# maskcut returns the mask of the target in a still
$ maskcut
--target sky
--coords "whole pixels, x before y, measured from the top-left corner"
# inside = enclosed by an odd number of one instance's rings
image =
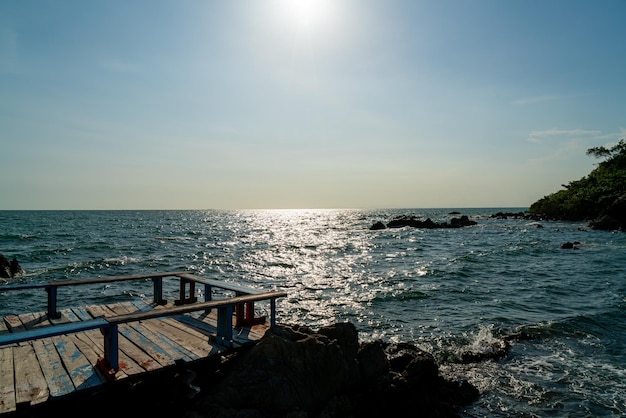
[[[626,134],[626,0],[590,0],[153,0],[95,1],[73,0],[0,0],[0,209],[176,209],[528,207],[535,201],[590,173],[599,161],[586,155],[587,148],[614,144]]]

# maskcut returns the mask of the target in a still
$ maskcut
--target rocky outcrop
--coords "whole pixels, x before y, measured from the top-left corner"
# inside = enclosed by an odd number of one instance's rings
[[[617,230],[626,231],[626,195],[623,195],[617,199],[610,205],[594,220],[589,223],[589,227],[598,230]]]
[[[458,218],[452,218],[449,223],[447,222],[437,223],[428,218],[426,220],[422,220],[415,216],[411,215],[404,215],[392,219],[386,225],[379,221],[372,225],[369,229],[372,230],[376,230],[388,228],[396,228],[409,227],[429,229],[444,228],[458,228],[468,226],[476,225],[477,222],[470,220],[468,216],[464,215]]]
[[[314,331],[306,326],[280,325],[271,328],[260,340],[196,363],[179,362],[176,366],[154,373],[144,380],[122,379],[110,386],[82,396],[73,396],[33,406],[20,412],[19,417],[62,416],[66,418],[81,418],[87,416],[111,416],[111,407],[94,409],[94,405],[122,405],[124,416],[161,416],[191,418],[249,417],[254,418],[332,418],[381,416],[457,417],[461,409],[477,400],[479,393],[475,387],[465,381],[444,380],[432,355],[409,343],[391,343],[380,341],[359,343],[356,329],[352,323],[338,323]]]
[[[246,411],[246,416],[265,417],[299,416],[308,417],[332,417],[401,414],[409,410],[419,410],[422,416],[454,416],[459,407],[473,402],[478,396],[477,390],[467,383],[450,382],[440,377],[433,356],[408,343],[396,344],[377,341],[359,344],[356,328],[349,322],[322,328],[316,332],[305,326],[277,326],[268,331],[258,343],[240,356],[217,386],[217,390],[197,403],[194,416],[231,417]]]
[[[3,254],[0,254],[0,278],[13,278],[22,274],[23,274],[23,270],[15,256],[10,262]]]

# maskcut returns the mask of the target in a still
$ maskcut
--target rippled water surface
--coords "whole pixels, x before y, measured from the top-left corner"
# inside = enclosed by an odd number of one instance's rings
[[[379,339],[414,342],[436,355],[446,376],[468,379],[482,391],[481,399],[465,411],[465,416],[626,416],[626,234],[587,230],[585,223],[537,222],[513,219],[496,219],[489,216],[499,211],[517,212],[521,209],[455,209],[479,223],[467,228],[430,230],[409,228],[368,230],[375,221],[387,222],[397,215],[413,215],[439,222],[449,221],[451,209],[363,210],[160,211],[0,211],[0,252],[10,259],[15,255],[27,273],[11,283],[37,283],[52,280],[187,270],[200,275],[260,288],[286,290],[288,297],[278,301],[278,321],[303,323],[314,328],[338,321],[352,321],[358,328],[361,340]],[[151,297],[151,281],[76,288],[71,294],[58,291],[61,306]],[[0,292],[0,314],[44,310],[45,294],[25,292]],[[457,362],[462,353],[487,353],[495,343],[511,340],[511,349],[503,359],[466,364]],[[576,250],[565,250],[560,247],[563,242],[581,242]]]

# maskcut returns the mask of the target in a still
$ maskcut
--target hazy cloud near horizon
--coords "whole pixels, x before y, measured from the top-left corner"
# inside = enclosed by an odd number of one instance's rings
[[[592,171],[597,161],[585,154],[590,147],[615,143],[626,136],[626,84],[623,75],[626,59],[626,3],[620,0],[551,2],[526,1],[298,0],[207,2],[150,1],[104,2],[23,0],[18,2],[0,2],[0,98],[0,209],[134,209],[458,207],[523,207]]]

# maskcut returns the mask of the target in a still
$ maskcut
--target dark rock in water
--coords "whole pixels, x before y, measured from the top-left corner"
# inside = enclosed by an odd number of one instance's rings
[[[469,220],[468,216],[464,215],[459,218],[452,218],[450,222],[450,226],[453,227],[460,227],[476,225],[478,223],[477,222]]]
[[[384,223],[379,221],[375,223],[368,229],[373,230],[379,230],[386,229],[386,227]]]
[[[577,241],[575,242],[568,242],[564,243],[561,245],[561,249],[578,249],[578,245],[582,244],[581,243]]]
[[[506,357],[511,347],[509,341],[505,340],[498,340],[488,345],[488,347],[484,347],[479,351],[475,351],[469,350],[461,353],[460,358],[461,363],[467,364],[490,360],[498,360]]]
[[[270,417],[283,416],[324,417],[403,415],[408,410],[419,410],[422,416],[454,416],[459,408],[476,400],[479,392],[467,383],[450,382],[440,376],[433,356],[410,344],[394,344],[377,341],[359,344],[356,329],[350,322],[322,328],[316,332],[307,327],[279,325],[269,330],[261,340],[239,357],[222,380],[216,383],[216,391],[197,403],[194,415],[216,417],[243,416]]]
[[[23,274],[23,270],[15,256],[10,262],[3,254],[0,254],[0,278],[13,278],[22,274]]]
[[[408,216],[404,215],[392,219],[387,225],[388,228],[400,228],[408,226],[416,228],[432,229],[441,228],[457,228],[475,225],[478,223],[471,220],[465,214],[459,218],[452,218],[449,223],[444,222],[442,223],[437,223],[428,218],[425,220],[421,220],[414,216]]]

